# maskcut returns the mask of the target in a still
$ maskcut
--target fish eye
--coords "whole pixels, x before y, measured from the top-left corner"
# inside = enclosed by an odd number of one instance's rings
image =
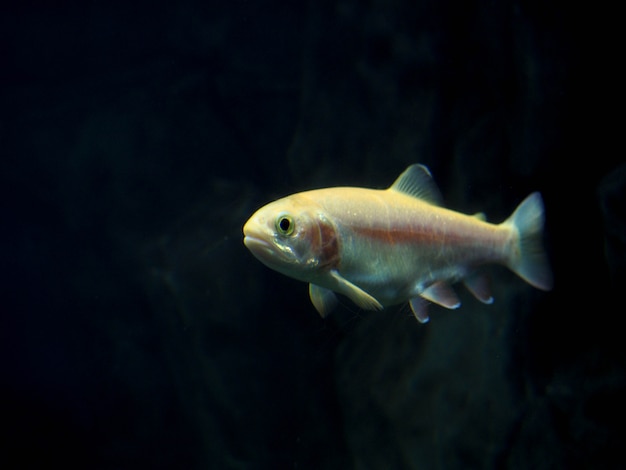
[[[282,235],[287,236],[293,234],[295,227],[294,221],[293,221],[292,217],[286,214],[282,214],[277,217],[275,224],[277,232]]]

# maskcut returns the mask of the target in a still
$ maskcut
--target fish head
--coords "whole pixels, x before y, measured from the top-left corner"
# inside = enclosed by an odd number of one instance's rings
[[[270,203],[256,211],[245,224],[243,228],[245,245],[257,259],[270,268],[288,276],[311,283],[322,270],[333,266],[338,260],[336,229],[318,205],[306,198],[294,195]]]

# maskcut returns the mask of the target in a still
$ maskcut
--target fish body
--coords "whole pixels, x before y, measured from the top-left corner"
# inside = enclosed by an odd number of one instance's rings
[[[307,191],[291,195],[268,204],[254,213],[244,226],[244,242],[253,255],[269,267],[288,276],[308,283],[311,300],[320,314],[325,317],[334,307],[337,293],[345,295],[363,309],[379,310],[387,306],[408,302],[419,322],[428,322],[427,305],[434,303],[449,308],[459,308],[460,301],[450,285],[461,280],[475,296],[484,303],[492,303],[488,282],[478,269],[486,264],[504,264],[533,286],[545,290],[552,288],[552,276],[541,243],[543,227],[543,204],[539,193],[533,193],[524,200],[507,220],[500,224],[487,223],[482,214],[466,215],[442,207],[440,194],[426,166],[417,164],[409,166],[390,187],[384,190],[350,187],[338,187]]]

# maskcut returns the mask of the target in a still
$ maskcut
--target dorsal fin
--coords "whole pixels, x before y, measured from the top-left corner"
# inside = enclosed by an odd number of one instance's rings
[[[404,171],[388,189],[396,191],[439,206],[443,206],[443,199],[439,190],[434,182],[431,174],[427,167],[421,164],[413,164]]]

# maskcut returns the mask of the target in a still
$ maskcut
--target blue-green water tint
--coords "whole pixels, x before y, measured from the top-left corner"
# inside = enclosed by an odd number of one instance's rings
[[[579,87],[588,52],[607,49],[593,47],[588,18],[569,5],[478,2],[306,3],[256,2],[69,2],[53,5],[37,2],[2,8],[0,16],[0,132],[3,269],[0,339],[3,438],[1,458],[30,469],[57,464],[67,468],[318,468],[614,468],[622,465],[620,432],[623,426],[624,360],[621,342],[619,291],[624,277],[624,174],[618,146],[604,150],[609,128],[595,139],[595,122],[607,124],[601,113],[582,113],[586,92],[602,103],[595,85]],[[485,212],[491,221],[502,221],[529,192],[540,190],[546,203],[547,243],[556,283],[551,293],[536,291],[503,269],[492,269],[494,305],[484,306],[459,289],[464,306],[454,313],[433,307],[429,325],[419,325],[405,308],[362,313],[346,300],[328,320],[319,319],[307,297],[306,286],[265,269],[242,246],[241,226],[255,209],[278,196],[310,188],[339,185],[383,187],[416,160],[429,165],[449,207],[469,213]]]

